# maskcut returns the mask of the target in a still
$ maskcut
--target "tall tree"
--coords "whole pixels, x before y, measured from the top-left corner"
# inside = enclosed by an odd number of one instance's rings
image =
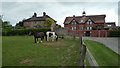
[[[55,24],[54,20],[50,18],[46,18],[45,23],[44,21],[44,26],[50,28],[52,26],[50,25],[55,25]]]
[[[57,24],[56,25],[57,28],[61,28],[61,25]]]
[[[2,28],[5,29],[12,29],[12,24],[11,26],[9,21],[5,21],[3,22],[2,23]]]

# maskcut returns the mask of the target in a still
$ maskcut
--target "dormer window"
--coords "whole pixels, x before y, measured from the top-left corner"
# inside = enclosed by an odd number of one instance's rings
[[[113,26],[109,24],[110,25],[106,25],[109,27]]]
[[[84,20],[80,20],[80,22],[84,22]]]
[[[89,19],[86,24],[92,24],[92,21]]]
[[[74,21],[73,19],[72,24],[77,24],[75,20]]]

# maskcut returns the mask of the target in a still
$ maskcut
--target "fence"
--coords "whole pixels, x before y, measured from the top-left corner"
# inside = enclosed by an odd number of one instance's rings
[[[85,65],[84,62],[85,57],[86,53],[86,47],[83,43],[81,34],[79,38],[80,40],[80,53],[79,57],[80,55],[79,62],[80,63],[79,66],[82,66],[80,67],[84,68]]]
[[[92,55],[89,50],[86,46],[82,39],[82,38],[81,34],[79,38],[80,40],[80,53],[79,57],[80,55],[79,61],[80,65],[78,66],[82,66],[80,67],[85,68],[85,62],[84,64],[85,56],[89,57],[88,58],[88,62],[89,61],[91,68],[99,68],[97,62],[96,61]],[[73,36],[73,38],[74,38],[74,37]]]

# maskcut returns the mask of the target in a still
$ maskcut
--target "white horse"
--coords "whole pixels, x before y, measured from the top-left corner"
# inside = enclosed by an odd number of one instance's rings
[[[54,32],[49,31],[47,32],[46,33],[47,37],[47,41],[49,41],[49,37],[52,37],[52,41],[54,41],[55,38],[57,42],[58,38],[58,35]]]

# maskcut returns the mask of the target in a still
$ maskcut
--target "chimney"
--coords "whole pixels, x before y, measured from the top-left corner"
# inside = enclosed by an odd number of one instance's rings
[[[84,18],[86,16],[86,12],[84,10],[82,14],[83,16]]]
[[[75,15],[72,16],[75,17]]]
[[[46,16],[46,14],[47,13],[43,12],[43,16]]]
[[[73,18],[75,18],[75,15],[73,15]]]
[[[37,17],[37,14],[35,12],[34,15],[31,17]]]

